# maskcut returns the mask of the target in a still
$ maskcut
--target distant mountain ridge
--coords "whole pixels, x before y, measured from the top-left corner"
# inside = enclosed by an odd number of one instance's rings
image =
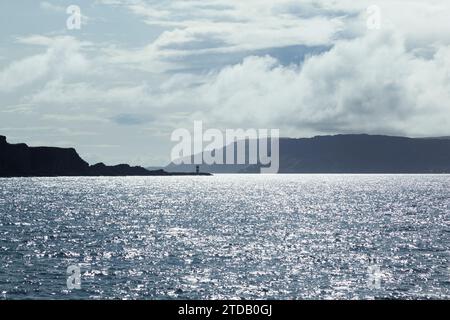
[[[280,138],[280,166],[279,173],[450,173],[450,139],[446,137],[432,138],[412,138],[377,135],[357,134],[351,135],[319,136],[311,138],[303,138],[299,139],[285,138]],[[202,165],[202,169],[214,173],[260,173],[260,165],[247,165]],[[191,170],[192,165],[176,165],[171,163],[164,169],[174,171],[179,170]],[[223,154],[227,154],[224,149],[232,146],[223,147]]]
[[[48,177],[55,176],[160,176],[183,175],[193,175],[193,173],[170,173],[163,170],[150,171],[144,168],[138,166],[134,167],[124,164],[113,166],[107,166],[102,163],[96,164],[91,166],[79,156],[75,149],[71,148],[41,147],[30,147],[25,144],[9,144],[4,136],[0,136],[0,177],[32,177],[37,176]],[[204,173],[200,173],[200,175],[209,175]]]

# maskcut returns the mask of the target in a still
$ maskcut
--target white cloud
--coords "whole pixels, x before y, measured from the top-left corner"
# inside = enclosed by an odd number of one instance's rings
[[[315,46],[331,46],[342,38],[355,39],[366,34],[367,8],[371,5],[378,5],[381,11],[382,29],[395,31],[404,35],[407,50],[416,50],[421,47],[432,51],[435,44],[450,44],[450,25],[447,20],[450,15],[450,6],[447,1],[441,0],[422,1],[416,0],[381,0],[375,1],[363,0],[359,1],[347,0],[338,1],[328,0],[306,0],[301,2],[293,0],[248,0],[244,1],[216,0],[151,1],[135,0],[103,0],[102,3],[125,7],[148,24],[166,28],[156,40],[140,48],[114,48],[106,51],[110,56],[109,61],[150,72],[165,72],[169,70],[189,68],[189,61],[192,56],[199,55],[229,54],[298,45]]]
[[[64,78],[76,75],[87,74],[91,69],[89,62],[81,50],[85,43],[79,42],[75,38],[66,36],[58,37],[31,36],[16,39],[20,44],[45,46],[46,48],[44,53],[31,56],[11,63],[2,70],[0,70],[0,91],[10,91],[35,82],[46,77],[60,78]]]
[[[41,1],[40,3],[40,7],[45,10],[56,12],[65,12],[66,10],[66,8],[62,6],[51,3],[47,1]]]
[[[116,106],[124,106],[128,109],[144,105],[151,102],[151,97],[149,88],[145,84],[134,86],[105,86],[97,85],[87,82],[73,82],[69,83],[59,79],[55,79],[45,85],[42,89],[35,93],[26,97],[27,103],[38,105],[53,105],[62,106],[66,108],[71,106],[90,105],[98,106],[110,111],[117,110]]]
[[[10,91],[21,86],[29,84],[34,82],[39,79],[43,77],[48,73],[49,69],[49,57],[44,54],[42,55],[38,55],[23,59],[19,61],[11,63],[9,66],[0,71],[0,91]]]
[[[306,134],[346,132],[391,133],[419,135],[446,135],[450,126],[450,46],[442,47],[438,50],[432,59],[424,59],[406,51],[403,35],[392,32],[385,31],[370,34],[360,39],[340,42],[331,50],[323,55],[311,57],[302,65],[282,66],[272,57],[249,57],[241,64],[228,67],[209,77],[205,84],[193,90],[183,90],[177,93],[171,92],[172,105],[181,104],[185,101],[189,101],[192,108],[201,106],[193,116],[208,119],[214,125],[222,125],[261,127],[280,127],[293,134]]]
[[[128,1],[101,1],[107,4],[122,5],[141,18],[148,24],[166,28],[156,40],[144,47],[131,50],[125,48],[109,50],[111,57],[110,61],[118,63],[127,63],[133,67],[148,71],[163,72],[171,69],[189,67],[182,59],[188,59],[190,55],[207,54],[223,54],[297,45],[305,45],[312,46],[332,44],[335,37],[342,29],[346,20],[344,13],[331,17],[319,14],[317,10],[308,15],[300,17],[289,12],[289,4],[298,3],[286,0],[278,1],[228,1],[218,0],[196,1]],[[312,7],[311,3],[306,3],[303,7]]]

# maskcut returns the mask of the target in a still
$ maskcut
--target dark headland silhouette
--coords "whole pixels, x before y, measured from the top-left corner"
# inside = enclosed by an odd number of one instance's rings
[[[134,167],[124,164],[113,166],[107,166],[102,163],[96,164],[91,166],[79,156],[75,149],[71,148],[41,147],[30,147],[25,144],[9,144],[4,136],[0,136],[0,177],[41,177],[64,176],[161,176],[184,175],[211,175],[207,173],[196,173],[192,172],[188,173],[170,173],[163,170],[157,170],[151,171],[138,166]]]
[[[432,138],[411,138],[376,135],[355,134],[353,135],[319,136],[312,138],[295,139],[287,138],[281,138],[279,143],[280,149],[280,166],[279,173],[403,173],[450,173],[450,137]],[[237,165],[205,165],[201,167],[208,172],[217,173],[260,173],[260,165],[241,164]],[[193,165],[176,165],[171,163],[164,169],[173,172],[186,170],[193,171]],[[221,152],[226,155],[225,148]],[[235,147],[235,144],[226,147]]]
[[[412,138],[362,134],[355,135],[320,136],[312,138],[297,139],[285,138],[280,138],[280,173],[450,173],[450,138],[446,137],[438,138]],[[184,175],[197,175],[195,165],[178,165],[170,164],[163,169],[150,170],[138,166],[134,167],[124,164],[113,166],[108,166],[102,163],[90,165],[79,156],[75,149],[71,148],[41,147],[30,147],[25,144],[9,144],[4,136],[0,136],[0,177],[61,176],[161,176]],[[233,165],[209,165],[203,164],[202,170],[213,173],[256,173],[260,171],[260,166],[247,164]],[[199,173],[199,175],[211,175],[208,173]]]

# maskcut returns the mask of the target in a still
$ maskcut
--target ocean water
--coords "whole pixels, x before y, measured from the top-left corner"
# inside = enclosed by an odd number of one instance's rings
[[[450,299],[450,175],[218,175],[213,177],[42,178],[0,179],[0,299],[321,299]],[[80,289],[67,289],[68,266],[80,267]]]

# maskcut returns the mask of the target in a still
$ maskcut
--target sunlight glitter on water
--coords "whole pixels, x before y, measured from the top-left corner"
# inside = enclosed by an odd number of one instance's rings
[[[450,236],[450,175],[218,175],[213,177],[84,178],[44,178],[0,179],[0,291],[5,299],[38,298],[83,299],[218,299],[297,299],[450,298],[449,254]],[[81,290],[68,290],[66,269],[69,265],[79,265],[81,269]],[[369,286],[372,265],[379,266],[379,286]]]

